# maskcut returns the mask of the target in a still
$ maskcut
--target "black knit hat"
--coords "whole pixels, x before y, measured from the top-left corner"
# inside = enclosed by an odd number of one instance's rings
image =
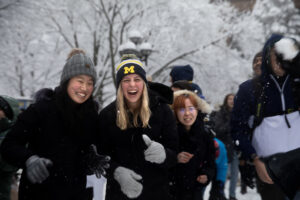
[[[121,61],[117,66],[116,70],[117,70],[116,76],[116,80],[117,88],[118,88],[121,81],[126,75],[133,74],[137,74],[143,79],[145,83],[147,83],[146,74],[145,70],[144,70],[142,62],[135,56],[131,54],[127,55],[126,53],[123,57],[122,55]]]
[[[68,59],[63,69],[62,76],[61,74],[61,79],[60,83],[61,85],[66,81],[75,76],[80,75],[87,75],[92,77],[94,84],[96,83],[96,73],[93,61],[87,56],[85,54],[77,51],[77,52]]]
[[[170,74],[170,75],[172,78],[172,82],[174,82],[180,80],[192,81],[193,79],[194,73],[193,68],[189,65],[186,65],[182,66],[174,66],[171,71]]]

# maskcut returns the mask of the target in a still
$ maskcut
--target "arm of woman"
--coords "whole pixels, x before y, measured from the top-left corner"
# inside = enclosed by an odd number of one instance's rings
[[[9,163],[18,167],[23,168],[25,167],[25,163],[28,158],[35,154],[27,146],[30,141],[34,140],[33,136],[34,136],[36,128],[38,127],[39,121],[39,116],[36,110],[36,104],[29,106],[24,112],[20,114],[15,124],[12,128],[7,134],[1,145],[1,153],[4,159]]]
[[[161,104],[162,106],[161,112],[163,112],[163,116],[162,121],[163,119],[162,126],[161,134],[162,136],[161,143],[164,147],[166,152],[166,158],[164,162],[162,163],[162,167],[169,168],[176,165],[177,163],[177,157],[179,141],[177,130],[176,121],[175,117],[169,106],[165,104]]]
[[[215,160],[215,150],[214,141],[212,136],[206,133],[203,134],[205,134],[206,150],[206,154],[202,168],[199,177],[198,175],[199,180],[205,180],[205,184],[208,184],[215,174],[215,167],[216,169]],[[207,176],[206,179],[205,179],[200,175],[205,175]]]

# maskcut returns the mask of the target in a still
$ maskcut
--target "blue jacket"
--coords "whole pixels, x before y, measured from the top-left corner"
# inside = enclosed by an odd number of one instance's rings
[[[280,40],[283,36],[279,35],[272,35],[265,45],[263,50],[262,75],[256,79],[247,80],[239,86],[239,89],[235,97],[234,106],[231,119],[231,124],[232,136],[239,150],[241,150],[248,159],[251,154],[257,153],[251,144],[253,121],[256,111],[257,113],[258,96],[256,91],[258,87],[256,83],[260,83],[263,96],[262,116],[262,118],[284,114],[297,110],[297,106],[294,102],[290,75],[288,74],[280,78],[276,78],[272,73],[270,63],[270,52],[275,43]]]
[[[216,165],[216,180],[219,181],[223,181],[221,182],[225,183],[227,175],[228,162],[227,161],[227,152],[224,143],[219,140],[220,139],[214,138],[214,140],[218,143],[219,149],[219,154],[215,161]]]

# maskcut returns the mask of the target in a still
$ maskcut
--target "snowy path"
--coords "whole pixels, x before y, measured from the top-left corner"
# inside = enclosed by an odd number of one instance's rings
[[[256,188],[252,189],[251,190],[248,186],[247,189],[247,193],[243,195],[240,192],[240,187],[238,182],[238,185],[236,189],[236,196],[237,200],[261,200],[260,195],[256,192]],[[204,200],[208,200],[209,196],[210,187],[212,187],[209,184],[205,192],[204,196]],[[225,193],[226,197],[228,197],[229,191],[229,181],[227,181],[225,185]]]
[[[96,193],[97,197],[94,198],[94,200],[103,200],[103,196],[105,192],[105,182],[106,182],[102,177],[101,180],[96,178],[95,176],[88,176],[89,181],[88,184],[90,186],[94,184],[96,188],[100,188]],[[259,200],[261,199],[259,195],[256,191],[256,188],[253,189],[247,188],[247,193],[243,195],[240,192],[240,188],[239,183],[238,181],[238,185],[236,189],[236,198],[239,200]],[[204,200],[208,200],[209,196],[209,193],[211,185],[208,185],[204,195]],[[225,191],[226,197],[228,197],[229,189],[229,181],[227,181],[225,185]]]

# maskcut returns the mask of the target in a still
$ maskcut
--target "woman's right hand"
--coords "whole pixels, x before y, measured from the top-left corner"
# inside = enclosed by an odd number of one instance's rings
[[[194,155],[187,152],[182,152],[177,155],[178,163],[186,163],[190,161],[190,160]]]
[[[257,173],[260,179],[264,182],[270,184],[274,184],[274,183],[268,174],[264,163],[257,157],[253,159],[253,163],[254,163]]]

